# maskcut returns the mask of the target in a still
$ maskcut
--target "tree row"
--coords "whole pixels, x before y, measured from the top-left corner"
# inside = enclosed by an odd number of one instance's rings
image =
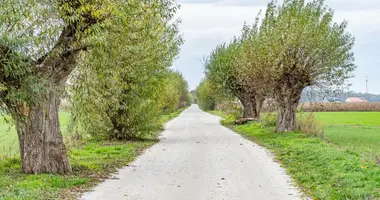
[[[306,1],[302,0],[285,0],[281,5],[274,1],[268,4],[264,15],[258,14],[253,25],[244,25],[240,36],[234,38],[229,42],[218,45],[205,60],[205,73],[206,77],[197,89],[197,99],[202,109],[214,109],[218,102],[227,98],[237,98],[243,106],[243,117],[259,119],[263,105],[275,107],[278,112],[276,128],[278,132],[294,131],[296,127],[296,112],[302,92],[305,88],[314,87],[321,89],[337,90],[345,85],[355,69],[353,49],[354,39],[352,35],[346,31],[347,22],[335,23],[333,19],[334,12],[324,4],[323,0]]]

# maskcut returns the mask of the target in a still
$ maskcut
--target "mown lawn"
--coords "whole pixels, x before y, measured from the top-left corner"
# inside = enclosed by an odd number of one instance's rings
[[[104,141],[98,142],[88,142],[77,148],[73,148],[69,149],[68,154],[73,169],[73,173],[68,175],[57,175],[49,174],[27,175],[22,173],[20,159],[16,156],[4,160],[0,160],[0,199],[11,200],[15,199],[19,200],[54,199],[76,199],[80,193],[86,190],[108,176],[119,168],[125,166],[132,161],[145,149],[151,146],[157,142],[156,136],[151,136],[142,141],[120,142],[108,142]],[[69,122],[69,113],[61,113],[60,117],[63,133]],[[167,115],[162,116],[162,123],[172,119],[179,115],[183,110]],[[1,135],[5,132],[0,132]]]
[[[376,119],[371,118],[380,114],[378,113],[316,113],[317,118],[326,125],[325,135],[326,140],[309,136],[301,133],[284,133],[278,134],[273,132],[274,127],[266,127],[257,123],[252,123],[240,126],[233,126],[232,124],[234,117],[223,115],[224,119],[222,123],[232,128],[237,132],[271,150],[296,183],[303,189],[306,194],[314,199],[380,199],[380,163],[376,163],[376,160],[368,157],[368,152],[379,152],[379,133],[376,129]],[[364,125],[358,124],[358,118]],[[213,114],[221,114],[220,112],[213,112]],[[332,118],[329,114],[333,114]],[[360,116],[353,116],[357,114]]]

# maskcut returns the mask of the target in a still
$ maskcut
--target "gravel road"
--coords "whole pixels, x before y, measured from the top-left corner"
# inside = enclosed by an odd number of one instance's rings
[[[93,200],[97,199],[102,200],[210,200],[287,200],[300,199],[300,193],[291,183],[289,178],[279,164],[273,161],[271,154],[261,147],[243,138],[239,135],[219,124],[220,118],[201,111],[197,106],[193,105],[182,113],[179,117],[165,124],[165,130],[160,137],[161,141],[149,149],[132,163],[115,174],[115,178],[107,180],[96,187],[90,192],[83,195],[81,199]]]

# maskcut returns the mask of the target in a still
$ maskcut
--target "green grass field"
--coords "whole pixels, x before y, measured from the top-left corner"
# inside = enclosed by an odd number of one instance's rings
[[[327,140],[332,143],[342,147],[353,151],[362,154],[363,160],[378,160],[380,163],[380,112],[322,112],[320,113],[315,113],[317,119],[325,126],[324,131],[324,135]]]
[[[210,112],[219,115],[223,117],[222,124],[232,128],[237,132],[271,150],[276,155],[276,159],[280,161],[282,165],[306,194],[314,199],[361,199],[365,200],[370,199],[380,199],[380,163],[377,159],[380,154],[380,112],[365,113],[365,112],[315,113],[316,118],[324,127],[324,140],[306,135],[301,133],[285,133],[277,134],[273,132],[273,127],[266,127],[257,123],[251,123],[239,126],[232,126],[234,117],[222,113],[218,111]]]
[[[367,126],[379,126],[380,128],[380,112],[316,112],[318,113],[313,113],[316,115],[317,119],[321,121],[323,124],[328,125],[336,125]]]

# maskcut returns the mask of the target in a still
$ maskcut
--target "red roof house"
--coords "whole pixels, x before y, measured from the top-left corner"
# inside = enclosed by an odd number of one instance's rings
[[[368,102],[365,98],[361,97],[350,97],[346,99],[346,102],[351,103],[357,103]]]

